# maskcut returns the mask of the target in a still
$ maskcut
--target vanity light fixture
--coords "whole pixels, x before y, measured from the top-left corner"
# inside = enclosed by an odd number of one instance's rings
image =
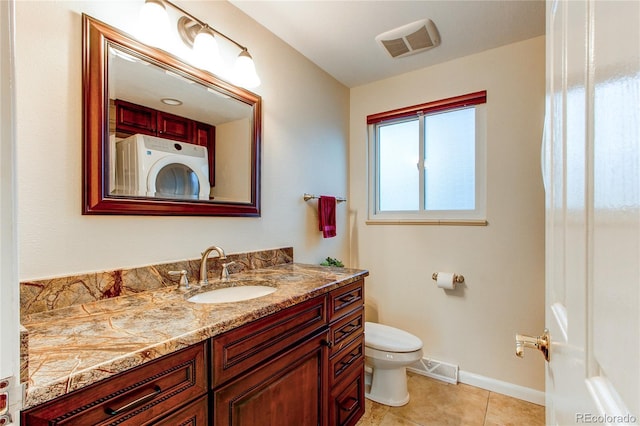
[[[246,87],[257,87],[261,83],[256,71],[254,61],[245,47],[237,57],[235,64],[234,75],[239,85],[243,85],[239,83],[243,81]]]
[[[253,60],[247,48],[224,34],[214,29],[207,24],[168,0],[146,0],[143,9],[150,7],[157,12],[158,4],[166,12],[167,5],[178,11],[182,15],[177,21],[177,31],[185,45],[193,49],[195,65],[210,72],[221,75],[225,73],[225,67],[219,49],[217,39],[221,38],[229,41],[240,49],[231,77],[233,83],[249,89],[259,86],[261,82],[257,74]]]
[[[222,59],[220,55],[219,48],[214,32],[205,24],[196,35],[193,41],[192,45],[194,56],[198,66],[214,73],[220,73],[221,69]],[[182,20],[187,17],[181,17],[178,26]]]
[[[139,23],[141,28],[139,30],[139,36],[144,43],[157,47],[163,46],[170,29],[169,18],[166,8],[162,0],[146,0],[140,11]]]

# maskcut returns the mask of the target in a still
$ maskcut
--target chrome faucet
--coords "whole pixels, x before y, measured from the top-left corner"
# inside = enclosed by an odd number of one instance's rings
[[[211,246],[206,249],[202,254],[200,269],[200,279],[199,284],[204,285],[208,284],[208,275],[207,260],[211,252],[215,250],[218,254],[219,260],[226,260],[226,256],[222,248],[215,246]],[[229,275],[227,268],[227,264],[223,264],[223,268],[221,274],[221,279],[228,279]]]

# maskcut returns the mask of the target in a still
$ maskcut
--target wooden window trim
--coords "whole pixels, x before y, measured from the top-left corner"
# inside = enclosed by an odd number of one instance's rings
[[[390,120],[430,113],[486,103],[486,90],[449,98],[412,106],[405,107],[384,112],[374,114],[367,116],[367,124],[374,124]]]

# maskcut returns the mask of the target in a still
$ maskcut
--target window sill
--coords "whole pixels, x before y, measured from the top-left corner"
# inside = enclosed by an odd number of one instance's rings
[[[488,226],[488,221],[486,220],[451,219],[446,220],[442,219],[441,220],[435,219],[424,219],[420,220],[414,219],[369,219],[364,222],[368,225],[428,225],[451,226]]]

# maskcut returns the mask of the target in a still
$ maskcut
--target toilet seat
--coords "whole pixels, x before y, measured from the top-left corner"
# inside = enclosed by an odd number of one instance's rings
[[[365,322],[365,346],[374,349],[390,352],[401,353],[414,352],[422,349],[423,343],[419,338],[403,330],[377,323]]]

